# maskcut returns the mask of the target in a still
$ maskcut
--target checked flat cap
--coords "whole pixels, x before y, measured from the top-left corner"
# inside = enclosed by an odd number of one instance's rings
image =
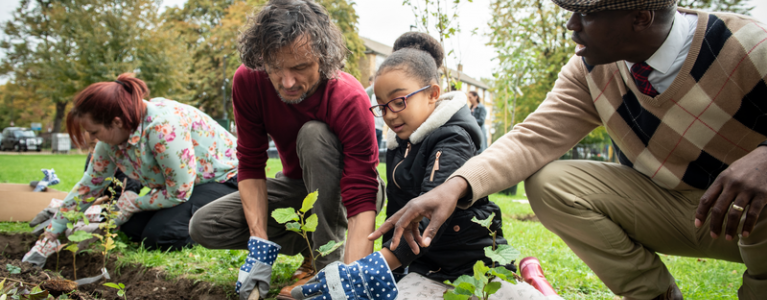
[[[556,4],[566,10],[581,13],[590,13],[608,10],[656,10],[670,7],[676,3],[676,0],[551,0]]]

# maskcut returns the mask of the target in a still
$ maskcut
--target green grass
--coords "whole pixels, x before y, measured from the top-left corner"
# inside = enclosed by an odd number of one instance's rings
[[[27,183],[39,180],[44,176],[40,169],[55,169],[56,175],[60,178],[60,183],[50,187],[57,190],[68,192],[82,178],[87,155],[69,154],[71,155],[37,155],[7,154],[7,152],[0,155],[0,166],[3,166],[0,172],[0,183]]]
[[[511,244],[522,252],[522,256],[536,256],[541,262],[548,279],[564,299],[613,299],[614,296],[592,271],[555,235],[543,227],[540,222],[520,221],[533,214],[529,205],[512,201],[526,199],[524,186],[520,184],[517,195],[511,196],[495,194],[489,197],[502,208],[504,222],[504,234]],[[164,269],[171,277],[182,277],[211,282],[233,290],[239,269],[247,253],[242,250],[210,250],[200,246],[176,252],[148,251],[141,246],[133,246],[120,252],[119,264],[140,263],[148,267]],[[737,299],[736,292],[741,283],[741,278],[745,265],[710,259],[702,259],[660,255],[675,277],[686,299]],[[85,155],[0,155],[0,182],[24,183],[41,178],[40,168],[55,168],[62,182],[56,189],[68,191],[82,175]],[[290,276],[300,263],[303,258],[280,255],[275,265],[273,275],[273,291],[289,283]],[[0,226],[0,232],[17,232],[30,230],[26,222],[2,222]],[[279,160],[270,159],[267,164],[267,176],[272,177],[281,169]],[[383,212],[376,217],[377,227],[383,223],[385,217]],[[385,176],[385,165],[378,166],[379,174]],[[381,248],[380,239],[376,243],[376,251]]]

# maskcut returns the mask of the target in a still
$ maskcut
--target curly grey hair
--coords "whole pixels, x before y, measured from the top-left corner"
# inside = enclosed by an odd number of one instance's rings
[[[311,0],[271,0],[254,16],[249,17],[246,30],[240,35],[238,48],[241,60],[246,67],[256,70],[264,70],[264,67],[275,63],[275,55],[278,50],[293,43],[303,37],[307,37],[306,42],[311,43],[311,54],[318,58],[319,64],[319,70],[322,79],[329,79],[334,78],[337,72],[343,68],[345,58],[350,51],[346,47],[343,37],[339,29],[331,20],[326,10],[320,5]]]

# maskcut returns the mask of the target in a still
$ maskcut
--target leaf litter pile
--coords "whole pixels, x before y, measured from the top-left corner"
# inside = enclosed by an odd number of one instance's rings
[[[234,299],[234,295],[227,295],[223,288],[214,286],[209,283],[185,279],[169,280],[163,271],[145,268],[140,265],[128,265],[117,268],[115,258],[111,257],[106,265],[112,280],[101,279],[97,282],[77,287],[75,283],[69,280],[74,278],[72,253],[68,251],[60,251],[58,255],[58,272],[52,271],[57,269],[57,254],[51,255],[42,269],[35,267],[31,264],[21,262],[22,257],[34,244],[38,237],[28,233],[18,234],[0,233],[0,283],[5,279],[4,288],[6,292],[11,289],[26,290],[34,295],[34,290],[44,290],[57,299],[63,294],[69,299],[125,299],[117,294],[120,290],[102,285],[108,282],[124,284],[124,292],[127,299]],[[98,253],[79,253],[76,260],[77,279],[100,275],[104,257]],[[28,296],[22,299],[34,299]]]

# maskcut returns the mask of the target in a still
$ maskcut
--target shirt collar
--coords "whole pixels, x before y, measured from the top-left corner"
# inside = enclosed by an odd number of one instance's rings
[[[689,24],[681,13],[677,11],[670,31],[666,39],[659,49],[648,59],[645,62],[655,70],[664,74],[669,71],[680,52],[683,50],[689,28]],[[633,63],[626,61],[627,65],[630,69]]]

